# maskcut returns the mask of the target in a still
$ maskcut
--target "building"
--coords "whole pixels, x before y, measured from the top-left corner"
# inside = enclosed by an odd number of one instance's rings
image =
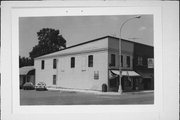
[[[22,86],[27,82],[32,82],[35,86],[35,70],[34,66],[23,66],[25,67],[21,67],[20,70],[20,88]]]
[[[45,55],[35,58],[34,64],[36,77],[36,84],[39,82],[45,82],[48,87],[54,87],[76,89],[95,90],[102,91],[103,87],[107,88],[107,91],[117,91],[119,86],[119,45],[119,39],[115,37],[110,36],[106,36],[100,38],[79,44],[69,47],[60,51]],[[121,60],[122,76],[123,74],[122,81],[122,86],[124,91],[134,90],[138,89],[140,82],[137,87],[135,80],[139,82],[142,78],[140,74],[135,71],[134,70],[134,59],[139,55],[135,52],[136,44],[140,44],[126,40],[122,40],[121,45]],[[146,47],[150,47],[151,46],[143,45]],[[145,54],[151,54],[150,52]],[[136,68],[138,71],[138,67],[135,67]]]
[[[139,74],[141,75],[143,84],[143,89],[148,90],[150,89],[154,89],[154,58],[153,60],[154,56],[153,47],[141,44],[139,44],[135,43],[134,46],[134,53],[133,70],[134,70]]]

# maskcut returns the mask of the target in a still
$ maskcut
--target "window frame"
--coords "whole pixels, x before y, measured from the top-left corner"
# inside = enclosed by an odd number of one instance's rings
[[[57,69],[57,59],[53,59],[53,69]]]
[[[121,55],[121,67],[123,67],[123,61],[124,63],[123,59],[123,55]]]
[[[137,65],[141,65],[142,67],[143,63],[143,57],[142,56],[138,56],[137,59]]]
[[[75,68],[75,57],[71,57],[70,67],[73,68]]]
[[[53,75],[53,85],[57,85],[57,75]]]
[[[111,66],[115,67],[116,65],[116,54],[111,54]]]
[[[88,55],[88,67],[93,67],[94,56],[92,55]]]
[[[94,80],[99,80],[99,71],[94,71]]]
[[[130,56],[126,56],[126,64],[128,68],[131,66],[131,61],[130,63],[131,59]]]
[[[41,70],[44,70],[45,68],[45,60],[41,60]]]

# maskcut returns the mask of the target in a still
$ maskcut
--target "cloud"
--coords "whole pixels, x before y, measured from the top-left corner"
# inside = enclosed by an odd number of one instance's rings
[[[143,26],[138,29],[139,31],[143,31],[147,29],[145,26]]]

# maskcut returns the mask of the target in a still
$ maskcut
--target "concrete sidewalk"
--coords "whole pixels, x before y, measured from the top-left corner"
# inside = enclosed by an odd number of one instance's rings
[[[74,89],[62,88],[48,88],[48,90],[57,90],[61,92],[79,92],[92,94],[105,95],[120,95],[120,93],[116,92],[103,92],[99,91],[85,90]],[[123,95],[128,94],[139,94],[148,93],[152,93],[155,91],[153,90],[146,90],[144,91],[139,91],[125,92],[122,93]]]

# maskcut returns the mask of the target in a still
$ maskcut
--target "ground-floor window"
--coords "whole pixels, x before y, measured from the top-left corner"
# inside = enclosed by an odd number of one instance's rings
[[[123,82],[125,87],[132,87],[132,82],[131,78],[127,77],[123,77]]]
[[[53,75],[53,85],[56,85],[56,81],[57,79],[56,75]]]
[[[119,86],[118,79],[119,81],[118,76],[117,78],[111,79],[109,82],[109,86],[112,87],[118,87]]]
[[[99,78],[99,71],[94,71],[94,80],[98,80]]]

